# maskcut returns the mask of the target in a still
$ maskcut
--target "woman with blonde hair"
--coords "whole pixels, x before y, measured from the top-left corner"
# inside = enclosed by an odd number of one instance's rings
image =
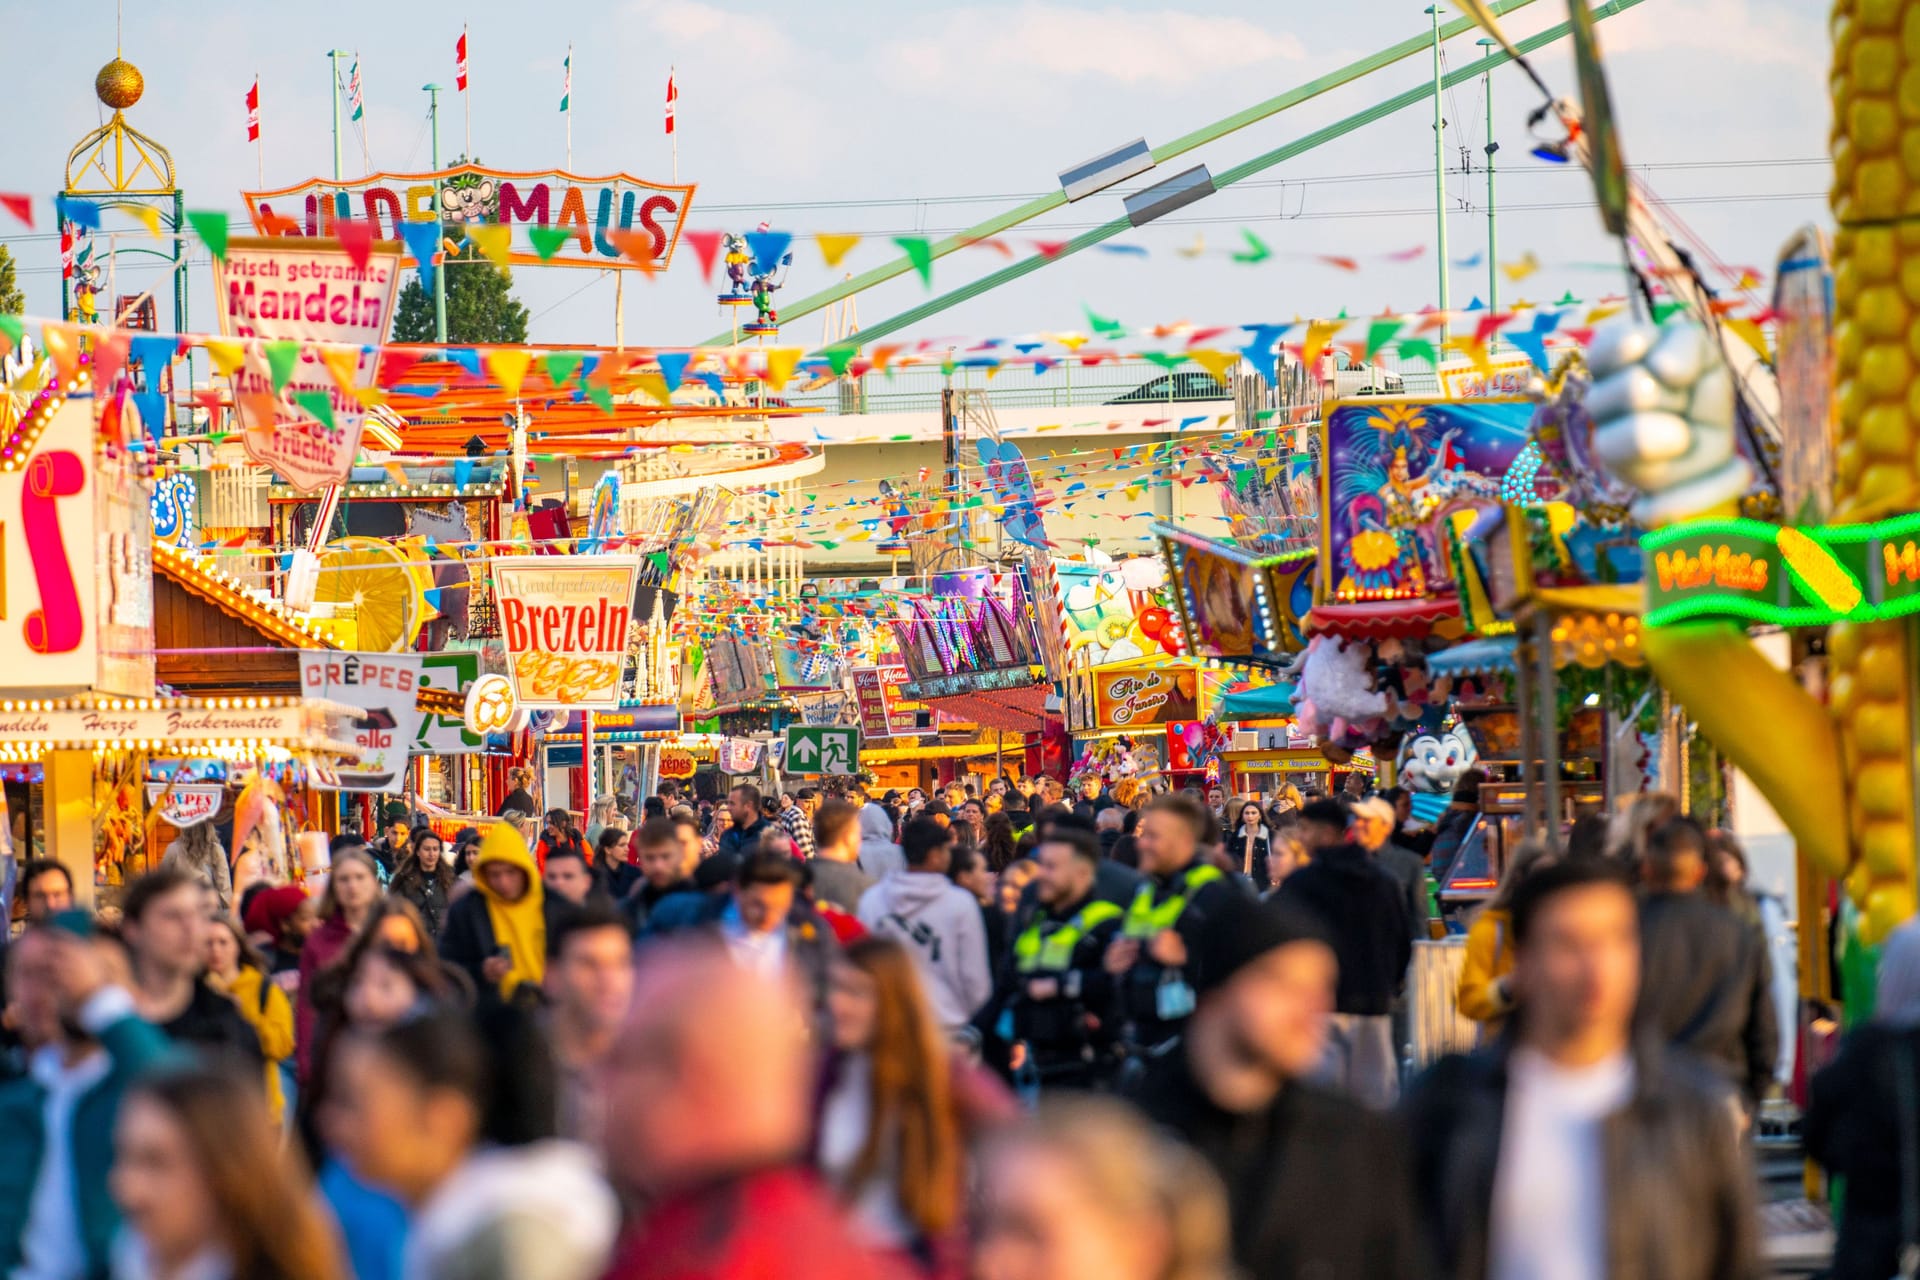
[[[975,1253],[975,1271],[980,1280],[1057,1280],[1061,1277],[1099,1277],[1103,1280],[1230,1280],[1229,1223],[1225,1195],[1218,1177],[1199,1155],[1148,1125],[1137,1112],[1115,1101],[1091,1096],[1058,1096],[1044,1100],[1037,1113],[989,1140],[982,1157],[982,1213]]]
[[[214,822],[210,819],[185,828],[166,847],[161,860],[161,867],[178,867],[197,877],[218,896],[221,911],[228,910],[233,898],[232,874],[227,855],[214,828]]]
[[[511,811],[523,816],[538,813],[538,805],[531,792],[535,779],[534,770],[525,766],[516,766],[507,771],[507,781],[511,789],[496,811],[495,817],[506,817]]]
[[[257,1034],[265,1064],[265,1090],[271,1116],[277,1124],[282,1122],[286,1103],[281,1074],[295,1047],[293,1008],[285,992],[269,979],[266,960],[248,939],[242,925],[228,914],[215,917],[207,935],[208,982],[229,997]]]
[[[1654,792],[1637,795],[1626,801],[1613,818],[1609,828],[1606,856],[1623,861],[1637,880],[1645,857],[1648,834],[1682,815],[1681,801],[1675,796],[1667,793]]]
[[[115,1249],[113,1274],[123,1280],[221,1276],[247,1280],[333,1280],[344,1273],[332,1233],[318,1207],[309,1182],[266,1112],[259,1089],[222,1071],[178,1068],[147,1074],[132,1084],[119,1108],[109,1188],[122,1213],[125,1227]]]

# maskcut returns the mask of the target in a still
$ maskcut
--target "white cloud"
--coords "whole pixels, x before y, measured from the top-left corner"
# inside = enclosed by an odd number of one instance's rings
[[[1030,3],[1011,9],[963,8],[949,12],[938,26],[895,41],[881,51],[880,63],[924,86],[929,77],[979,86],[984,75],[999,80],[1009,73],[1032,72],[1069,79],[1110,81],[1129,86],[1175,89],[1193,86],[1218,73],[1279,61],[1299,61],[1306,56],[1301,42],[1290,33],[1275,33],[1244,19],[1164,10],[1143,12]]]
[[[1763,68],[1774,75],[1787,68],[1794,74],[1824,77],[1830,52],[1823,5],[1765,3],[1761,0],[1689,0],[1683,21],[1656,5],[1646,5],[1607,22],[1599,36],[1603,53],[1607,58],[1627,54],[1710,54],[1718,64],[1738,66],[1746,75]]]

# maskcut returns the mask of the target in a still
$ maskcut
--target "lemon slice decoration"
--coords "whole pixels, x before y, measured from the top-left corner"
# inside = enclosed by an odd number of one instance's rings
[[[334,606],[329,629],[344,648],[365,652],[403,652],[411,646],[425,622],[434,614],[424,593],[431,585],[430,575],[410,563],[413,558],[405,547],[374,538],[350,537],[333,541],[321,552],[315,602]]]

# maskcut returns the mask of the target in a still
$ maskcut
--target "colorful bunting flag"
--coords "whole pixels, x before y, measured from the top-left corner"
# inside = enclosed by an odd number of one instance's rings
[[[898,245],[905,254],[925,286],[931,288],[931,266],[933,258],[931,240],[922,236],[903,236],[894,238],[894,243]]]
[[[187,221],[215,258],[224,261],[229,237],[228,215],[224,211],[210,210],[187,210],[186,215]]]

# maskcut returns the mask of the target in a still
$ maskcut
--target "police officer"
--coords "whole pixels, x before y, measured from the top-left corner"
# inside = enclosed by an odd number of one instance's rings
[[[1200,851],[1212,823],[1198,799],[1178,792],[1157,798],[1142,815],[1137,832],[1140,869],[1146,876],[1124,914],[1120,935],[1108,946],[1104,968],[1116,977],[1129,1045],[1140,1050],[1153,1048],[1178,1034],[1194,1004],[1192,957],[1209,915],[1217,915],[1224,898],[1245,892],[1218,868],[1200,859]]]
[[[1026,1054],[1043,1086],[1087,1087],[1093,1084],[1107,1062],[1113,1037],[1109,1013],[1111,981],[1101,962],[1108,945],[1120,930],[1122,908],[1095,895],[1095,875],[1101,857],[1096,837],[1075,825],[1055,824],[1036,851],[1039,873],[1035,882],[1040,910],[1015,941],[1010,1008],[1015,1039],[1026,1046]]]

